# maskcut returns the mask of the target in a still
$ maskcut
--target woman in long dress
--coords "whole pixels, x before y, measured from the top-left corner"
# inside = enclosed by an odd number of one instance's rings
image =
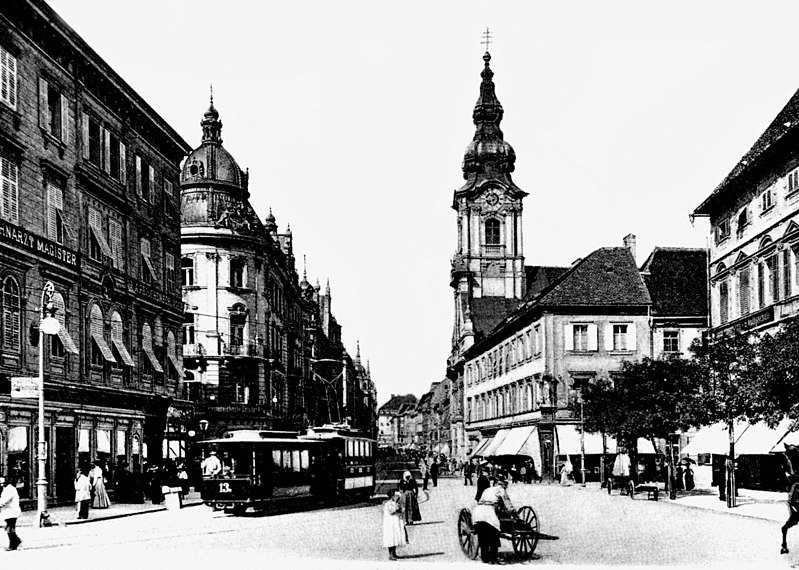
[[[90,481],[94,491],[94,495],[92,503],[92,508],[108,508],[110,505],[110,501],[105,486],[104,472],[101,466],[101,462],[98,460],[94,462],[94,466],[90,473]]]
[[[396,490],[384,505],[383,514],[383,546],[387,548],[390,560],[397,560],[396,549],[397,546],[403,546],[408,544],[408,538],[402,511],[402,493]]]
[[[400,490],[402,493],[402,504],[404,515],[404,519],[405,523],[411,525],[415,522],[421,521],[421,517],[418,500],[418,484],[412,476],[410,471],[405,471],[399,485]]]

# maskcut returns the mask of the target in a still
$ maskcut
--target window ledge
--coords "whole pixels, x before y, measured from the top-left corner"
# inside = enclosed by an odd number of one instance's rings
[[[799,189],[796,189],[786,194],[785,198],[788,199],[793,199],[797,197],[799,197]]]
[[[772,211],[773,210],[774,210],[775,205],[773,204],[767,208],[762,210],[760,213],[760,215],[761,217],[766,215]]]

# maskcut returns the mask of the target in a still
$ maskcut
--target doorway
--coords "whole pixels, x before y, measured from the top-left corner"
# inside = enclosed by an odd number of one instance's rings
[[[74,428],[70,427],[56,427],[55,458],[55,494],[57,502],[74,502],[75,457]]]

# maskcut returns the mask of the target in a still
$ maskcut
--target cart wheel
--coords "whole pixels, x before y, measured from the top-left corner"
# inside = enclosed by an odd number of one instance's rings
[[[518,521],[514,523],[514,532],[511,538],[512,545],[516,555],[524,559],[528,559],[532,557],[539,539],[539,521],[536,513],[530,506],[523,506],[517,512],[517,517]]]
[[[460,512],[458,520],[458,537],[461,548],[466,556],[473,560],[477,559],[478,553],[478,541],[477,537],[473,532],[472,519],[470,509],[463,508]]]
[[[631,479],[628,483],[628,492],[631,499],[634,499],[635,491],[635,484]]]

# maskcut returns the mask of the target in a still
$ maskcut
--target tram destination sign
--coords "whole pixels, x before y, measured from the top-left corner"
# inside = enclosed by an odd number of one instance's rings
[[[11,377],[11,399],[38,399],[39,395],[38,386],[39,377]]]
[[[75,252],[59,244],[30,232],[13,224],[4,221],[0,223],[0,242],[7,243],[22,248],[49,259],[55,262],[72,269],[78,269],[80,262],[80,256]]]

